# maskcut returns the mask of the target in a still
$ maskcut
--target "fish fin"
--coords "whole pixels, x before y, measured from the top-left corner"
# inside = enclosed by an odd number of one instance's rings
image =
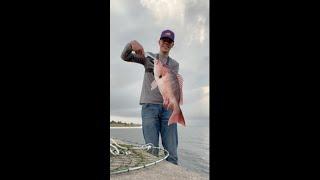
[[[183,103],[183,93],[182,89],[183,85],[183,79],[181,75],[179,74],[177,74],[177,77],[180,89],[180,93],[179,104],[182,105]]]
[[[163,107],[166,109],[168,109],[167,106],[167,104],[163,103]]]
[[[181,110],[179,109],[180,110],[176,112],[175,110],[170,117],[168,122],[168,126],[175,123],[178,123],[184,126],[185,128],[186,126],[185,122],[184,117]]]
[[[168,110],[169,110],[168,103],[166,104],[164,104],[164,108]]]
[[[154,90],[157,86],[156,80],[154,80],[151,84],[151,90]]]
[[[174,104],[173,104],[169,102],[167,104],[167,109],[174,110]]]
[[[174,107],[174,109],[170,117],[168,123],[168,127],[171,124],[175,123],[179,123],[185,127],[186,126],[184,117],[180,108],[178,104],[173,105]]]

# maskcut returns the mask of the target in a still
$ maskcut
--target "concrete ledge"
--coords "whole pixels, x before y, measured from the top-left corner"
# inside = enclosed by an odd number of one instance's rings
[[[166,161],[163,161],[158,164],[137,170],[119,174],[110,175],[110,180],[139,180],[143,179],[158,180],[207,180],[210,178],[207,176],[203,175],[196,172],[193,172],[183,167],[175,165]]]

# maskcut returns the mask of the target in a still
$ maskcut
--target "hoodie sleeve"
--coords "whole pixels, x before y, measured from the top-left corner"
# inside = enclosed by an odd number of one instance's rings
[[[132,47],[130,43],[128,43],[123,50],[121,55],[121,59],[125,60],[123,61],[132,62],[138,63],[144,65],[145,65],[146,58],[142,57],[139,56],[133,53],[132,52]]]

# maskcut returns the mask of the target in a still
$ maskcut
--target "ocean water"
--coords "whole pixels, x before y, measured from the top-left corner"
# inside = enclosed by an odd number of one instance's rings
[[[187,127],[184,127],[178,124],[178,133],[179,137],[178,142],[178,151],[179,165],[184,167],[190,170],[203,174],[209,178],[209,125],[208,121],[202,121],[198,120],[200,121],[188,122]],[[130,142],[134,143],[143,144],[145,143],[143,138],[142,129],[140,128],[134,128],[130,129],[110,129],[110,138],[116,138]],[[160,140],[160,146],[162,146]]]

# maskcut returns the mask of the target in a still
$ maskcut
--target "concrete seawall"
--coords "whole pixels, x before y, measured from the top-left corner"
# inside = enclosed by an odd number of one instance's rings
[[[163,161],[158,164],[137,170],[119,174],[110,175],[110,180],[142,180],[146,179],[155,180],[207,180],[210,178],[209,177],[196,172],[191,171],[183,167],[175,165],[166,161]]]

